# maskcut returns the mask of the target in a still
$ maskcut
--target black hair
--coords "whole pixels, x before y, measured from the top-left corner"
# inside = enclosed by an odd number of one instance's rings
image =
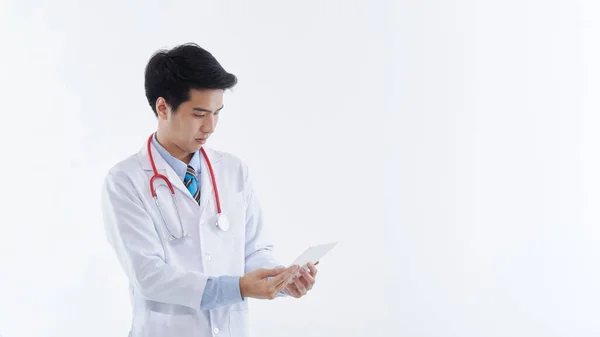
[[[145,93],[148,101],[155,115],[158,116],[156,109],[156,101],[159,97],[163,97],[174,113],[182,103],[190,99],[190,89],[229,89],[237,85],[237,77],[225,70],[211,53],[194,43],[187,43],[175,47],[170,50],[159,50],[151,57],[145,69]]]

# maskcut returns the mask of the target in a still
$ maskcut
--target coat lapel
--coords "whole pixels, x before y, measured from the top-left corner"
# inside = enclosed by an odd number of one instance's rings
[[[215,200],[213,204],[213,210],[216,214],[217,210],[216,203],[212,181],[208,164],[205,158],[200,151],[201,169],[200,183],[201,187],[201,211],[205,212],[209,203],[208,202],[212,200]],[[212,167],[216,175],[218,174],[219,170],[220,161],[222,156],[216,152],[205,148],[206,153],[210,161]],[[214,179],[218,181],[217,177]]]

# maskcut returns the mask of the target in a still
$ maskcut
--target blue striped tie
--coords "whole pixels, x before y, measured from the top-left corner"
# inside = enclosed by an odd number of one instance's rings
[[[200,190],[196,176],[196,172],[192,166],[188,165],[186,173],[184,179],[184,183],[186,187],[198,204],[200,201]]]

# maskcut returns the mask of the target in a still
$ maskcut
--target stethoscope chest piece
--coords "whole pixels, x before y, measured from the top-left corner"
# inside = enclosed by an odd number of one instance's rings
[[[229,230],[230,226],[230,223],[228,218],[225,214],[221,213],[220,213],[217,218],[216,225],[219,229],[225,232]]]

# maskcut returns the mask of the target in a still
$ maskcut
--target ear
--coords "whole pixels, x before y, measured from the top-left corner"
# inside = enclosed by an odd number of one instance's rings
[[[158,115],[158,118],[161,119],[166,120],[168,116],[170,109],[166,101],[163,97],[159,97],[156,102],[155,108]]]

